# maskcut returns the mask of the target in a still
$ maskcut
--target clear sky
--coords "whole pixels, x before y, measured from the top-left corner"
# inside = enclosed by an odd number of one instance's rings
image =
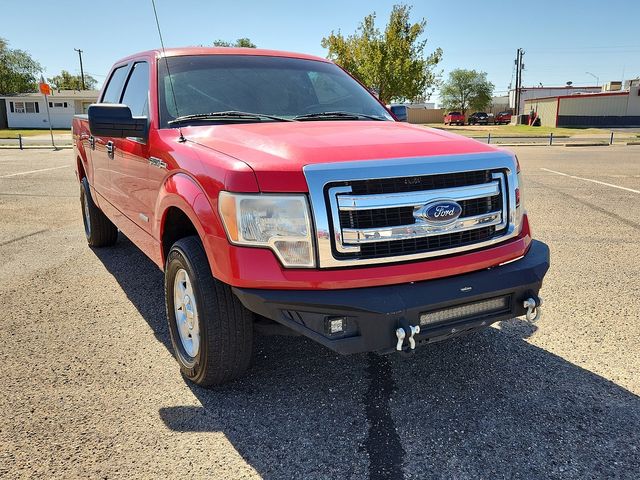
[[[440,1],[405,1],[413,7],[413,19],[427,18],[428,51],[440,46],[445,52],[441,66],[445,74],[453,68],[471,68],[486,71],[498,94],[505,93],[512,81],[516,48],[525,48],[524,85],[562,85],[571,80],[576,85],[593,85],[597,80],[585,72],[592,72],[602,82],[640,77],[640,1],[608,2],[602,0],[556,1],[541,0],[528,2],[476,0]],[[78,58],[74,48],[83,49],[84,69],[102,83],[109,68],[115,60],[134,52],[159,47],[159,43],[150,0],[25,1],[0,0],[0,36],[6,38],[12,47],[29,51],[45,68],[45,76],[53,76],[63,69],[79,74]],[[385,24],[394,1],[365,0],[279,1],[238,0],[234,1],[156,0],[166,46],[206,45],[217,39],[234,40],[240,37],[248,37],[261,48],[289,50],[325,56],[319,41],[333,29],[352,34],[365,15],[373,11],[377,13],[380,28]]]

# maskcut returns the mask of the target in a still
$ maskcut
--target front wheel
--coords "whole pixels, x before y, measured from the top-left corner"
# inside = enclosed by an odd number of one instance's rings
[[[243,306],[228,286],[213,277],[205,252],[199,238],[194,236],[181,239],[175,243],[168,254],[165,270],[165,288],[166,310],[173,349],[183,374],[190,380],[197,384],[205,387],[223,384],[240,377],[248,368],[251,360],[253,340],[253,314]]]

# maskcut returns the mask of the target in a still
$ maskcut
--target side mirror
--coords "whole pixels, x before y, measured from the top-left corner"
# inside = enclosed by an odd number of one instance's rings
[[[122,104],[105,104],[93,104],[88,107],[88,115],[90,130],[93,135],[121,138],[130,137],[147,138],[148,121],[147,117],[133,117],[129,107]]]

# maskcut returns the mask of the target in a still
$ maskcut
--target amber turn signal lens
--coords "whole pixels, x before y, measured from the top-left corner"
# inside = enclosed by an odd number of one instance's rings
[[[229,237],[233,241],[238,241],[237,207],[235,197],[225,192],[220,192],[219,199],[219,210]]]

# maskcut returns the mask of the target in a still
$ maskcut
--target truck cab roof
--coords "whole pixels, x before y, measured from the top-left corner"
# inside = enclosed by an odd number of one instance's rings
[[[168,48],[163,51],[162,49],[156,49],[139,52],[121,59],[115,63],[120,63],[137,58],[146,57],[151,57],[160,58],[164,56],[168,57],[185,56],[212,55],[234,55],[263,56],[282,57],[295,58],[318,61],[328,63],[332,63],[330,60],[317,56],[293,52],[265,49],[230,47],[178,47],[176,48]]]

